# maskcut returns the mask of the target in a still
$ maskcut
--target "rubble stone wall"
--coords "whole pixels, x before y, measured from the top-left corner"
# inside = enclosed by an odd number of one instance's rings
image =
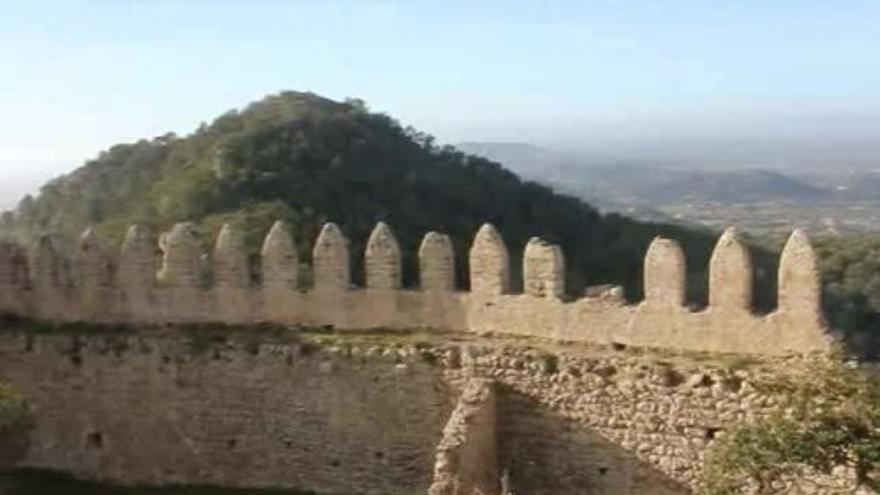
[[[437,450],[434,479],[429,495],[500,495],[501,480],[498,470],[497,435],[496,428],[497,418],[496,397],[493,381],[484,379],[469,380],[461,394],[456,408],[453,412],[445,428]]]

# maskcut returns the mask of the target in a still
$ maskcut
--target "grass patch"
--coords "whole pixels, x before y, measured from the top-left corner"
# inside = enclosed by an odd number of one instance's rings
[[[36,470],[21,470],[6,474],[0,474],[0,493],[7,495],[166,495],[318,495],[314,492],[293,490],[235,489],[206,486],[141,486],[125,487],[102,484],[80,480],[68,475],[55,472]]]
[[[734,356],[732,355],[723,357],[720,361],[721,367],[729,371],[734,371],[745,370],[753,367],[761,363],[759,360],[753,357],[747,356]]]
[[[261,344],[271,344],[284,345],[301,342],[301,330],[297,328],[286,327],[281,325],[265,324],[260,324],[236,326],[219,324],[191,324],[171,327],[184,337],[187,347],[192,354],[202,354],[220,345],[238,343],[248,352],[254,355],[258,354]]]
[[[613,347],[582,342],[559,342],[542,338],[518,335],[481,335],[424,328],[393,329],[387,328],[359,329],[338,329],[331,326],[289,326],[269,323],[241,324],[206,323],[153,325],[79,323],[53,323],[0,314],[0,334],[64,336],[92,344],[94,337],[102,351],[119,355],[125,351],[131,337],[143,336],[160,337],[182,337],[191,354],[201,355],[226,346],[237,346],[256,356],[264,344],[286,345],[295,344],[303,347],[302,353],[306,355],[325,347],[340,347],[363,346],[393,347],[412,346],[421,351],[439,345],[453,345],[473,342],[486,344],[501,349],[507,346],[537,348],[549,354],[562,350],[583,356],[603,353]],[[619,346],[616,352],[633,357],[661,358],[680,363],[708,365],[724,370],[733,371],[758,367],[765,363],[765,359],[757,356],[626,346]],[[70,355],[76,360],[78,355],[74,352]],[[553,363],[549,362],[548,369],[553,370]]]
[[[346,330],[326,328],[303,328],[301,336],[318,345],[368,345],[382,346],[411,345],[421,350],[431,346],[432,342],[445,341],[454,341],[455,339],[447,338],[450,334],[441,331],[424,329],[391,329],[383,328],[356,330]]]
[[[90,336],[121,336],[134,334],[137,330],[135,326],[122,324],[100,324],[81,322],[71,322],[67,323],[43,321],[24,318],[15,315],[3,314],[0,318],[0,332],[15,333],[22,333],[38,335],[77,335],[85,337]]]
[[[112,353],[119,355],[128,349],[128,338],[140,335],[161,336],[181,336],[192,354],[202,354],[220,345],[237,343],[252,354],[258,354],[261,344],[288,344],[300,342],[300,337],[306,329],[263,323],[247,325],[230,325],[219,323],[180,324],[161,326],[149,325],[108,324],[79,322],[73,323],[49,322],[23,318],[12,315],[0,315],[0,333],[4,332],[18,335],[67,337],[71,339],[70,355],[76,357],[85,342],[97,342],[102,353]]]
[[[27,408],[24,398],[16,388],[4,382],[0,382],[0,433],[9,429],[21,426],[25,424],[27,419]]]
[[[12,315],[0,315],[0,333],[77,337],[124,337],[142,335],[182,335],[193,353],[202,353],[222,344],[239,343],[250,352],[256,352],[261,344],[300,344],[307,341],[316,345],[359,344],[388,345],[413,345],[425,347],[446,333],[423,329],[371,329],[343,330],[326,327],[289,326],[267,323],[229,325],[221,323],[168,324],[164,326],[87,323],[59,323],[27,319]]]

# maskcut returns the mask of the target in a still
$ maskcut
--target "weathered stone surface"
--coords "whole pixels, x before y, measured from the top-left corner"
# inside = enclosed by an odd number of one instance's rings
[[[644,270],[645,303],[650,306],[661,307],[682,307],[685,301],[686,267],[684,252],[677,241],[658,237],[651,243],[645,257]]]
[[[20,290],[26,288],[29,282],[28,263],[26,251],[21,247],[15,244],[0,242],[0,287]]]
[[[132,226],[128,231],[122,245],[117,278],[120,290],[121,288],[119,313],[124,320],[134,322],[150,321],[158,312],[159,304],[156,299],[157,263],[159,251],[157,241],[150,229],[142,226]]]
[[[222,321],[236,324],[252,322],[254,318],[255,294],[251,289],[250,265],[244,244],[244,238],[238,229],[227,224],[222,227],[215,244],[213,254],[214,278],[212,291],[213,307],[205,309]]]
[[[49,290],[67,285],[68,281],[67,277],[65,264],[63,259],[56,248],[55,241],[51,236],[43,236],[38,241],[34,249],[30,254],[30,261],[32,281],[36,290]]]
[[[455,257],[452,242],[447,235],[434,232],[429,232],[423,239],[419,251],[420,279],[420,289],[427,291],[453,291],[455,287]]]
[[[202,275],[202,258],[203,254],[194,223],[177,223],[170,232],[162,236],[161,247],[163,254],[162,266],[158,277],[164,286],[174,288],[196,288],[200,286]]]
[[[719,239],[713,252],[710,263],[709,296],[709,305],[713,310],[750,312],[752,299],[753,269],[749,252],[739,239],[737,231],[732,228],[727,228]]]
[[[57,321],[71,318],[76,319],[84,319],[83,315],[79,314],[80,310],[78,302],[70,293],[73,283],[68,262],[60,253],[56,245],[56,240],[51,236],[42,236],[29,254],[29,261],[32,289],[32,301],[24,302],[19,307],[30,312],[30,316]],[[95,320],[99,319],[100,315],[95,315]]]
[[[493,225],[487,223],[482,226],[477,233],[470,251],[470,274],[471,292],[480,295],[499,295],[508,293],[510,289],[510,262],[507,248],[498,232]]]
[[[378,222],[372,232],[367,243],[365,255],[366,283],[368,288],[375,289],[399,289],[402,284],[401,254],[397,240],[389,227],[383,222]]]
[[[247,257],[244,246],[244,241],[240,231],[229,224],[225,224],[221,229],[216,242],[213,254],[214,270],[214,282],[216,287],[241,289],[250,286],[250,277]]]
[[[769,315],[768,320],[775,323],[778,334],[792,347],[802,351],[828,349],[833,340],[828,330],[826,321],[821,309],[821,283],[815,253],[807,236],[802,230],[795,230],[789,239],[781,255],[778,278],[778,307],[776,313]]]
[[[559,246],[548,243],[537,237],[533,237],[528,242],[524,252],[523,273],[525,294],[536,297],[553,297],[560,298],[565,294],[565,266],[563,253]]]
[[[500,495],[496,427],[496,402],[494,385],[492,381],[484,379],[474,379],[467,382],[456,408],[448,421],[437,449],[433,482],[429,491],[429,495]]]
[[[128,230],[121,249],[119,267],[119,285],[124,288],[141,288],[153,286],[157,275],[156,258],[157,244],[152,232],[144,226],[134,225]]]
[[[803,314],[805,318],[815,318],[820,314],[821,294],[820,274],[818,270],[816,256],[808,237],[803,230],[795,230],[791,235],[782,253],[779,266],[778,285],[778,299],[780,311],[795,314]]]
[[[262,278],[264,289],[294,289],[298,287],[298,257],[295,244],[290,232],[289,226],[284,222],[278,221],[272,227],[266,237],[262,250]]]
[[[326,223],[323,228],[315,244],[313,255],[314,285],[317,290],[348,290],[351,284],[349,251],[348,250],[348,241],[343,235],[338,226],[332,223]]]
[[[104,240],[100,238],[94,230],[88,229],[83,233],[76,251],[74,261],[77,292],[79,303],[78,311],[102,320],[115,311],[115,297],[116,293],[115,282],[115,262]]]
[[[115,285],[114,261],[104,240],[100,238],[94,230],[89,228],[82,235],[77,250],[75,259],[76,275],[76,282],[79,287],[86,288],[108,288]]]
[[[22,294],[31,288],[28,262],[26,249],[14,244],[0,242],[0,310],[5,314],[14,314],[24,312]]]
[[[394,358],[380,356],[356,360],[326,348],[307,351],[292,345],[264,344],[255,349],[245,344],[217,344],[199,353],[183,338],[164,339],[146,334],[106,342],[100,338],[78,337],[82,345],[71,352],[71,336],[37,338],[30,353],[21,352],[24,341],[4,332],[0,339],[0,375],[22,391],[35,415],[30,447],[19,466],[62,470],[84,478],[126,484],[206,484],[245,488],[288,488],[304,492],[346,494],[367,493],[399,495],[426,493],[430,484],[435,448],[452,407],[452,394],[431,365],[416,357],[406,359],[406,371],[397,370]]]

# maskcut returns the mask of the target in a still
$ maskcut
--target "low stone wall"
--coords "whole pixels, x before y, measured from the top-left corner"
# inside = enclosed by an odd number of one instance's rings
[[[644,258],[645,301],[633,306],[611,297],[580,297],[569,300],[565,295],[565,259],[559,247],[533,238],[526,247],[523,260],[524,294],[511,294],[509,254],[499,233],[488,223],[477,233],[470,254],[470,292],[455,292],[455,261],[449,237],[433,232],[426,235],[419,253],[421,289],[405,291],[401,286],[401,251],[389,227],[380,223],[370,237],[365,254],[366,288],[351,287],[348,242],[337,225],[327,224],[316,241],[313,256],[314,287],[302,288],[297,281],[298,258],[287,227],[279,223],[268,234],[263,251],[261,284],[253,284],[240,233],[228,226],[224,227],[210,256],[202,251],[193,225],[181,223],[160,238],[161,264],[156,257],[156,243],[145,229],[133,226],[120,251],[108,248],[91,230],[85,234],[72,263],[62,258],[47,239],[28,255],[20,248],[6,245],[0,249],[0,311],[43,320],[171,324],[198,322],[248,323],[265,322],[357,329],[388,328],[430,328],[439,330],[536,336],[561,340],[700,351],[776,355],[827,350],[832,342],[820,308],[820,288],[815,255],[805,234],[794,232],[782,254],[779,273],[779,303],[777,311],[764,317],[751,311],[752,267],[747,250],[731,229],[720,238],[710,265],[710,306],[696,313],[684,305],[685,270],[684,253],[675,241],[657,238]],[[204,285],[204,265],[210,264],[213,284]]]

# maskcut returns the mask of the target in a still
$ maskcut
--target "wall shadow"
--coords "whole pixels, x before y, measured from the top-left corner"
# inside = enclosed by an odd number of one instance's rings
[[[500,472],[508,471],[512,490],[517,495],[646,495],[682,495],[691,493],[690,489],[649,464],[639,459],[631,452],[603,437],[586,425],[561,416],[534,400],[500,386],[498,392],[498,427]]]
[[[15,468],[18,462],[25,458],[27,452],[30,445],[30,433],[31,429],[30,425],[22,422],[11,425],[0,426],[0,473],[7,472]]]

